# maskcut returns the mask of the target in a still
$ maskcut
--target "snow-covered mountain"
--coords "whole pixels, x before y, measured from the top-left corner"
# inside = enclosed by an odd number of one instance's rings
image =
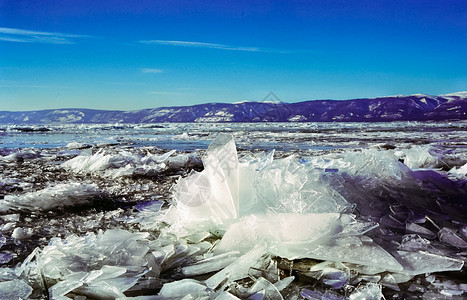
[[[361,99],[343,100],[321,100],[307,101],[295,103],[273,102],[210,103],[191,106],[171,107],[164,107],[131,111],[76,109],[62,109],[18,112],[0,111],[0,124],[39,124],[62,123],[149,123],[172,122],[314,122],[330,122],[395,121],[456,120],[467,119],[467,91],[444,95],[434,96],[419,94],[407,96],[393,96]]]

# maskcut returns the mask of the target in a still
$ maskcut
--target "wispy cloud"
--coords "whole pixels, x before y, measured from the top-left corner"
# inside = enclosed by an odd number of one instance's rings
[[[91,36],[84,35],[66,34],[62,33],[48,32],[36,31],[28,30],[13,28],[0,27],[0,40],[5,41],[11,42],[32,43],[62,44],[76,44],[75,39],[89,38]]]
[[[161,40],[143,40],[139,43],[147,44],[151,44],[171,46],[191,47],[200,48],[205,48],[225,50],[238,51],[259,52],[270,51],[262,48],[254,47],[233,46],[229,45],[212,43],[197,42],[185,41]]]
[[[144,68],[140,70],[142,71],[140,72],[145,73],[154,74],[158,73],[162,73],[164,71],[160,69],[150,68]]]

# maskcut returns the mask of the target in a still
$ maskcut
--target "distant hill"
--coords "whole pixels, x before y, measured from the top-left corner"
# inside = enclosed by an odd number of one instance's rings
[[[418,94],[414,95],[345,100],[317,100],[294,103],[272,102],[209,103],[191,106],[171,107],[164,107],[131,111],[100,110],[82,109],[62,109],[16,112],[0,111],[0,124],[45,124],[68,123],[151,123],[174,122],[334,122],[361,122],[368,121],[375,122],[394,121],[463,120],[467,119],[467,92],[460,92],[451,94],[435,96]]]

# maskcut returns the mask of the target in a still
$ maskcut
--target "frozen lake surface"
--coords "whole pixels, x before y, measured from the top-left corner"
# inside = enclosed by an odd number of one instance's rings
[[[63,147],[72,142],[93,145],[130,145],[134,147],[154,146],[163,149],[189,150],[205,149],[219,132],[230,132],[234,137],[238,147],[243,149],[284,150],[304,150],[342,148],[360,148],[380,143],[394,143],[401,147],[413,144],[462,144],[466,142],[465,135],[467,122],[440,123],[404,122],[394,122],[392,123],[180,123],[146,124],[136,125],[132,124],[60,125],[22,127],[18,126],[5,126],[0,129],[0,146],[4,148],[48,148]]]
[[[467,255],[467,122],[440,123],[396,122],[392,123],[303,123],[121,124],[45,125],[28,127],[4,126],[0,131],[0,298],[113,299],[181,299],[185,297],[209,299],[375,299],[440,298],[461,299],[467,296],[466,270],[464,265]]]

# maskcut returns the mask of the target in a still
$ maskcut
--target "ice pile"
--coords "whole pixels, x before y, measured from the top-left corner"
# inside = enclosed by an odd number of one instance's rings
[[[152,155],[148,153],[148,155],[142,157],[126,151],[121,151],[117,154],[110,153],[106,155],[105,150],[101,149],[94,154],[91,153],[91,149],[83,150],[82,154],[63,163],[62,167],[67,168],[77,173],[102,173],[108,177],[114,177],[127,176],[132,174],[139,168],[143,170],[151,169],[152,170],[158,171],[166,167],[163,163],[171,155],[176,151],[174,150],[162,155]]]
[[[187,177],[180,179],[174,189],[175,204],[169,208],[165,220],[172,225],[172,230],[188,231],[197,230],[202,226],[208,228],[222,228],[233,220],[253,214],[257,215],[285,213],[305,214],[310,213],[339,212],[343,211],[351,206],[341,195],[328,187],[325,178],[321,178],[320,174],[300,163],[293,156],[281,160],[273,161],[273,152],[259,157],[249,158],[239,161],[237,155],[235,144],[232,135],[219,134],[209,148],[203,160],[204,168],[203,172],[194,172]]]
[[[264,249],[264,254],[294,260],[300,258],[315,259],[350,265],[364,275],[376,276],[372,281],[388,285],[408,281],[415,275],[433,272],[460,270],[465,262],[461,259],[448,257],[440,253],[432,253],[426,249],[405,250],[403,241],[397,246],[384,243],[386,250],[366,234],[379,226],[379,219],[369,215],[366,221],[351,214],[354,203],[360,203],[375,211],[374,203],[384,202],[384,198],[364,195],[376,191],[382,186],[403,187],[415,193],[426,193],[421,184],[429,179],[424,173],[417,173],[401,162],[394,152],[369,150],[361,152],[347,153],[344,157],[324,158],[300,162],[294,156],[274,161],[271,154],[255,159],[250,158],[238,161],[232,136],[220,134],[210,147],[203,161],[205,169],[179,181],[174,190],[175,202],[163,219],[171,225],[168,231],[182,237],[203,231],[223,236],[213,251],[218,254],[236,251],[245,255],[259,247]],[[353,196],[347,198],[368,198],[361,201],[347,201],[339,192],[343,186],[352,190]],[[426,167],[427,159],[410,163],[413,168]],[[446,192],[442,186],[438,186],[438,191]],[[357,189],[351,189],[351,185],[358,185]],[[383,277],[386,272],[393,275]],[[398,213],[394,205],[393,212]],[[375,291],[368,288],[368,293]],[[421,203],[414,202],[415,207]]]
[[[9,162],[18,161],[22,161],[26,159],[31,159],[40,158],[41,154],[36,150],[32,149],[24,149],[22,150],[16,151],[7,155],[3,156],[0,157],[1,160]]]
[[[239,159],[232,135],[220,134],[210,146],[203,160],[204,170],[181,178],[173,188],[173,204],[164,210],[161,202],[155,201],[140,209],[138,216],[124,219],[145,231],[135,233],[122,230],[110,230],[62,239],[54,238],[47,247],[32,254],[15,272],[17,277],[0,282],[11,286],[27,282],[35,289],[46,289],[53,299],[68,299],[72,297],[138,299],[281,299],[300,296],[305,299],[382,299],[384,289],[399,293],[402,284],[409,286],[407,291],[427,291],[426,285],[443,294],[462,295],[464,286],[454,282],[450,282],[429,273],[462,270],[467,229],[457,231],[448,226],[439,228],[435,235],[427,225],[438,226],[428,217],[412,212],[402,204],[386,203],[385,195],[394,196],[392,187],[398,186],[413,192],[416,205],[425,191],[421,183],[434,179],[433,174],[413,170],[400,162],[394,152],[369,150],[341,155],[301,160],[293,156],[274,160],[271,153]],[[66,163],[77,170],[94,172],[131,165],[131,160],[113,160],[98,152],[99,156],[78,157]],[[441,250],[431,247],[436,243],[443,243],[441,249],[454,246],[455,251]],[[437,189],[454,189],[447,182]],[[424,232],[431,240],[421,237]],[[427,274],[422,280],[419,274]]]
[[[70,170],[75,173],[88,174],[95,174],[106,177],[113,178],[137,175],[156,175],[161,172],[168,169],[179,169],[187,165],[196,164],[198,160],[196,156],[185,154],[181,154],[174,156],[175,150],[170,151],[161,155],[153,154],[149,152],[143,154],[137,154],[122,150],[117,153],[108,153],[103,149],[98,150],[96,153],[92,154],[92,149],[85,149],[77,156],[63,163],[61,166],[66,169]]]
[[[87,184],[71,182],[72,183],[67,183],[57,184],[38,191],[17,195],[7,195],[2,199],[0,199],[0,213],[4,213],[10,211],[22,211],[20,210],[33,211],[41,210],[43,211],[90,203],[102,194],[96,184]]]

